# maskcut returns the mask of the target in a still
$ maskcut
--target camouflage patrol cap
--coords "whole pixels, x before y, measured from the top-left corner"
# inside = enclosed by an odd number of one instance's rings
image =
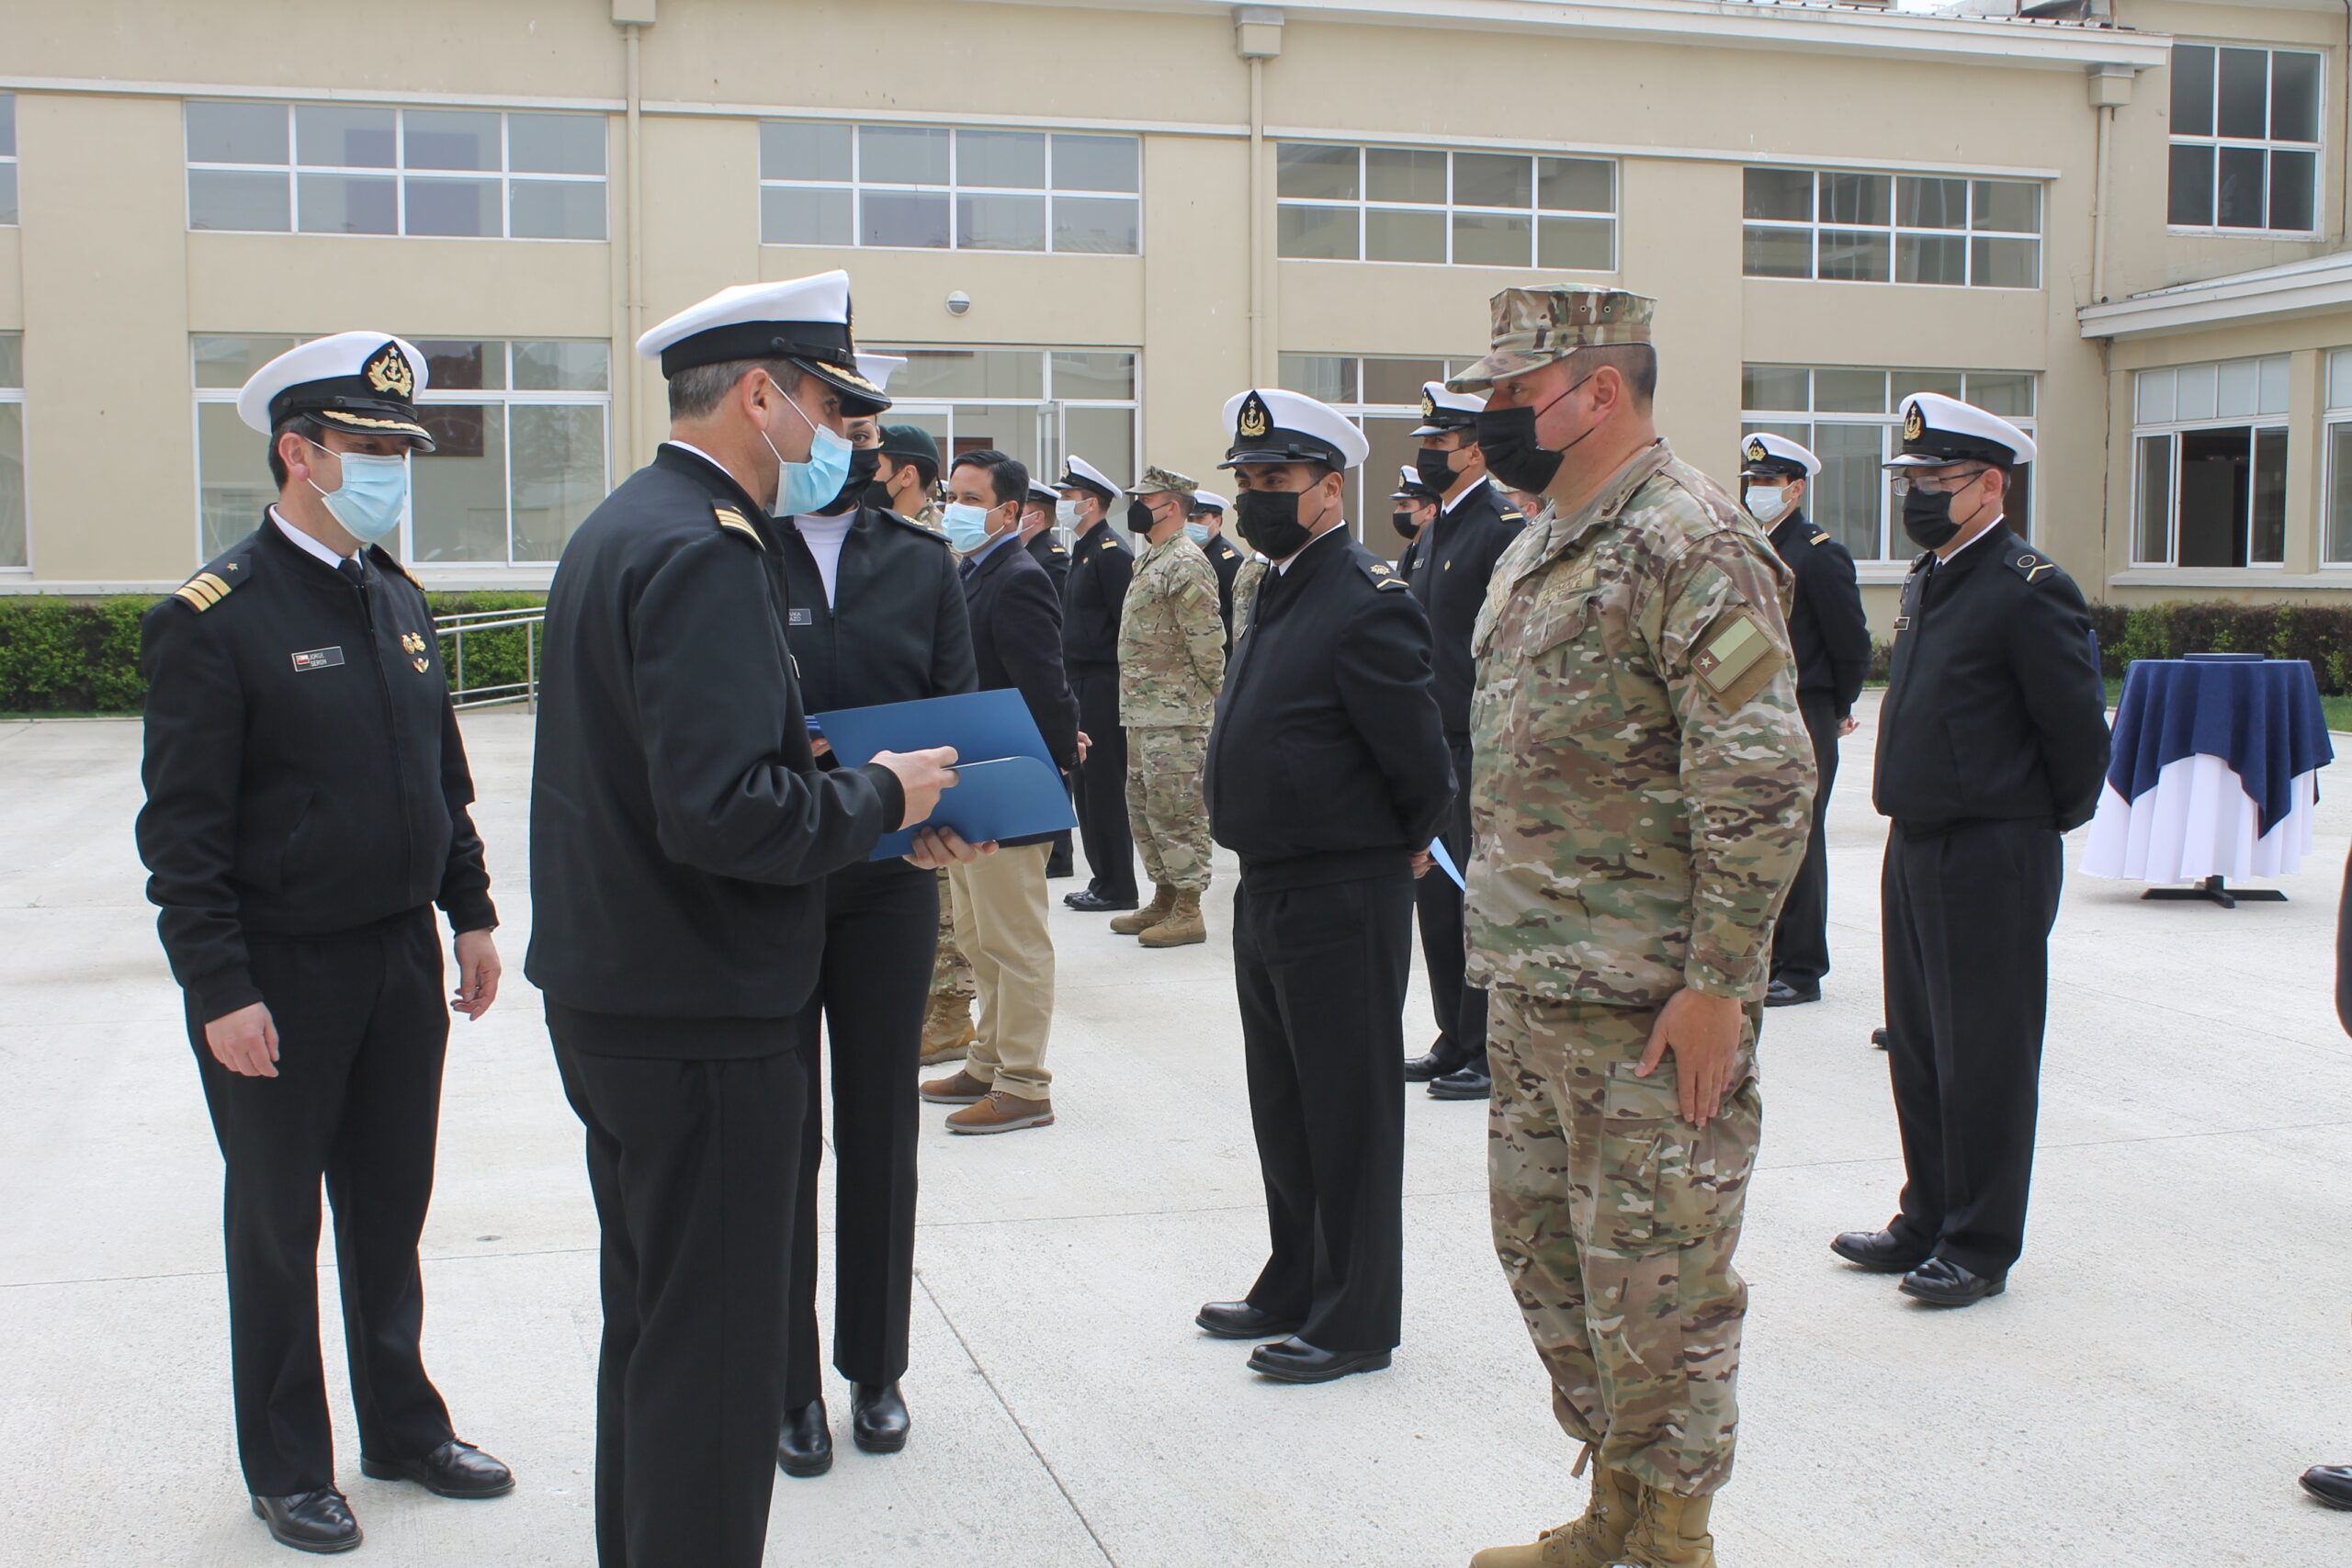
[[[1656,299],[1623,289],[1562,288],[1507,288],[1493,296],[1489,355],[1447,380],[1446,387],[1459,393],[1488,390],[1497,381],[1523,374],[1570,355],[1577,348],[1650,342]]]
[[[1193,479],[1175,471],[1154,465],[1146,467],[1140,479],[1127,488],[1125,493],[1136,496],[1171,491],[1181,493],[1189,502],[1197,487]]]

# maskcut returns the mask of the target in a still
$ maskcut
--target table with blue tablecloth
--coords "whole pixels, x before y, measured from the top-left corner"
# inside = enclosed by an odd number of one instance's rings
[[[2109,769],[2080,866],[2087,875],[2164,884],[2205,882],[2208,895],[2218,895],[2223,879],[2293,875],[2312,843],[2317,771],[2333,760],[2332,749],[2313,671],[2307,661],[2267,660],[2257,655],[2211,654],[2132,662],[2116,714]]]

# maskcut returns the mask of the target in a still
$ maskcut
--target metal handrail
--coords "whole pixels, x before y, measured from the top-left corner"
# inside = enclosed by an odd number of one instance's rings
[[[522,609],[469,612],[435,617],[438,637],[452,645],[443,661],[450,672],[454,707],[465,709],[521,702],[535,712],[537,691],[537,650],[546,616],[544,606]],[[468,686],[465,667],[465,638],[468,633],[519,628],[525,629],[526,677],[521,682],[509,682],[477,688]]]

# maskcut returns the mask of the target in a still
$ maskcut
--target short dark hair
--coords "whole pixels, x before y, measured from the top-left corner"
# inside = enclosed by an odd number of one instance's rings
[[[1025,498],[1029,488],[1029,471],[1024,464],[1002,452],[992,448],[983,448],[958,455],[950,468],[978,467],[986,470],[989,476],[991,489],[997,506]]]
[[[668,378],[668,401],[670,416],[674,420],[701,418],[714,412],[730,390],[745,376],[756,370],[766,372],[788,394],[797,392],[803,371],[789,360],[752,358],[720,362],[690,367]]]
[[[268,468],[277,489],[283,491],[289,479],[289,472],[278,450],[281,437],[289,431],[314,444],[323,445],[319,439],[324,433],[324,428],[315,417],[308,414],[295,414],[278,423],[271,431],[267,457]]]
[[[1585,346],[1577,350],[1577,356],[1587,359],[1590,368],[1605,366],[1615,367],[1625,380],[1637,406],[1647,407],[1654,400],[1657,383],[1657,362],[1654,345],[1647,343]]]

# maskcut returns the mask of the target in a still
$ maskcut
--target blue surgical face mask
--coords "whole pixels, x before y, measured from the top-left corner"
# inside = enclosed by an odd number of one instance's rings
[[[850,470],[852,446],[847,439],[813,421],[786,395],[785,401],[810,428],[813,438],[808,460],[798,463],[785,461],[763,428],[761,433],[779,464],[778,493],[773,514],[780,519],[814,512],[831,503],[840,493]]]
[[[337,489],[329,491],[310,481],[337,523],[364,546],[373,544],[395,532],[405,512],[409,494],[410,474],[408,455],[386,456],[339,452],[342,477]],[[331,450],[313,442],[320,451]]]
[[[1076,501],[1065,498],[1057,502],[1056,512],[1057,522],[1062,526],[1075,528],[1081,521],[1080,507]]]
[[[968,503],[956,502],[947,504],[943,510],[942,525],[951,547],[960,555],[970,555],[988,542],[988,510]]]
[[[1186,536],[1197,546],[1204,547],[1210,538],[1209,531],[1205,523],[1189,522],[1185,525],[1184,530]]]

